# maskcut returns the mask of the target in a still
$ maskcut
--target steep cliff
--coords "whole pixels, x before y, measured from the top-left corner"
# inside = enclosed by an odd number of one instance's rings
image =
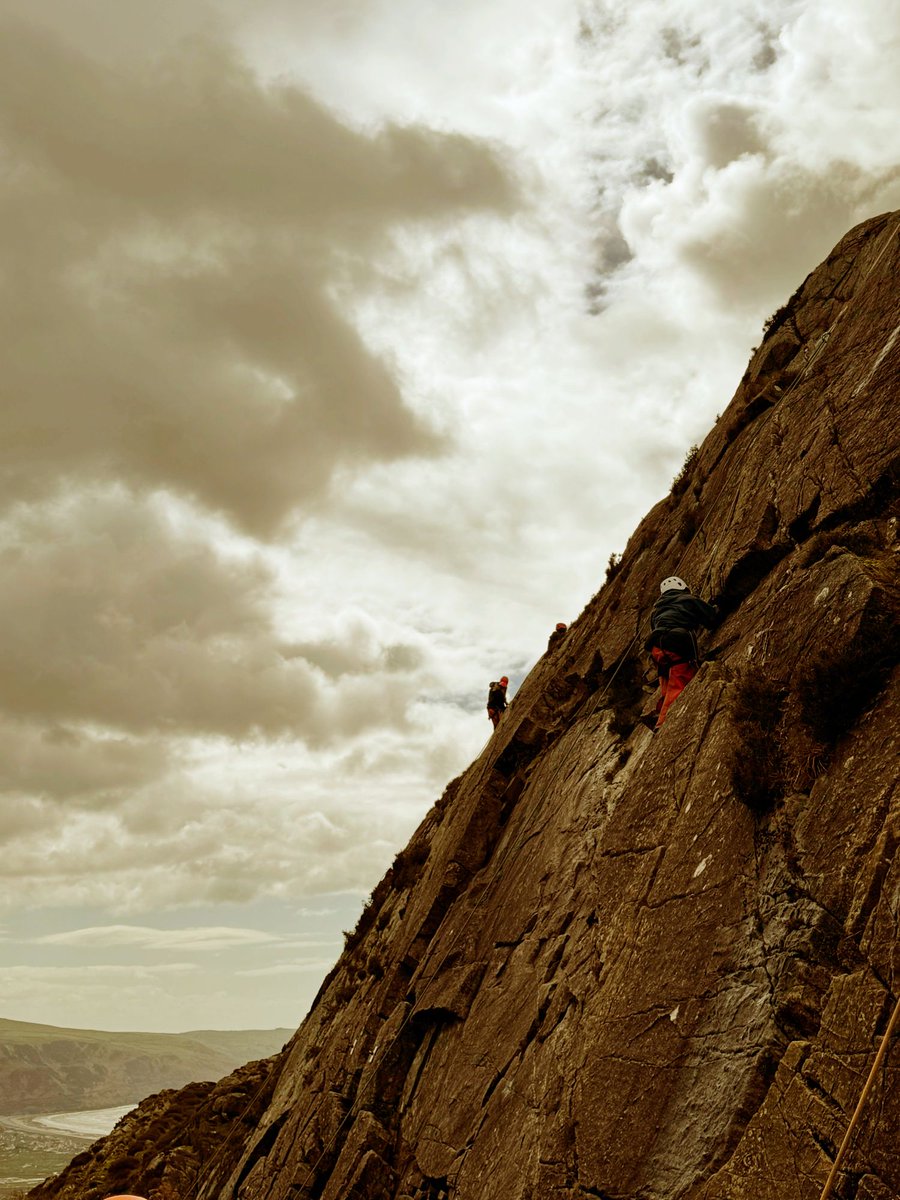
[[[204,1138],[162,1132],[115,1177],[118,1186],[200,1200],[574,1200],[586,1197],[699,1200],[803,1200],[818,1197],[900,986],[896,933],[900,900],[900,802],[896,782],[900,719],[898,528],[900,467],[900,214],[886,214],[852,230],[774,318],[729,407],[663,500],[638,527],[618,565],[558,647],[537,663],[481,757],[449,786],[377,889],[309,1015],[284,1053],[265,1066],[241,1116]],[[653,701],[643,685],[642,637],[660,576],[674,571],[720,602],[722,617],[699,673],[655,735],[637,721]],[[839,1182],[838,1195],[873,1200],[900,1197],[900,1049],[895,1049],[875,1084]],[[102,1143],[89,1160],[31,1193],[36,1197],[101,1197],[108,1154]],[[146,1126],[115,1142],[118,1156],[146,1138]]]

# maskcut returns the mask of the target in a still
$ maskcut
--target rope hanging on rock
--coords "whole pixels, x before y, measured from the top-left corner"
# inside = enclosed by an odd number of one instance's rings
[[[859,1099],[820,1196],[820,1200],[827,1200],[832,1194],[835,1182],[853,1134],[858,1123],[867,1099],[872,1088],[879,1069],[887,1053],[891,1037],[900,1015],[900,997],[898,997],[893,1012]]]

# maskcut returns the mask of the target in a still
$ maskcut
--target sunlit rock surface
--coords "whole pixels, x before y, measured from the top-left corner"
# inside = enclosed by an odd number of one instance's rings
[[[221,1093],[217,1118],[210,1097],[174,1132],[163,1118],[182,1093],[156,1098],[156,1137],[138,1122],[32,1196],[89,1199],[107,1194],[110,1158],[119,1157],[116,1188],[210,1200],[577,1200],[803,1200],[818,1197],[896,997],[900,835],[898,639],[898,483],[900,467],[900,214],[886,214],[853,229],[774,318],[729,407],[663,501],[641,523],[611,576],[558,646],[537,663],[483,754],[442,796],[379,887],[307,1019],[282,1055],[254,1068],[253,1086]],[[643,681],[642,642],[659,577],[676,571],[721,605],[722,623],[706,641],[707,661],[655,736],[637,720],[654,702]],[[837,1194],[871,1200],[900,1197],[900,1048],[895,1048],[869,1097]]]

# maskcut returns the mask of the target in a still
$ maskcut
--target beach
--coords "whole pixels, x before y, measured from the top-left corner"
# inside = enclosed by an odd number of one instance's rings
[[[111,1108],[60,1113],[12,1115],[0,1116],[0,1200],[4,1200],[26,1191],[45,1178],[62,1170],[72,1158],[89,1144],[109,1132],[120,1118],[130,1111],[133,1105]]]

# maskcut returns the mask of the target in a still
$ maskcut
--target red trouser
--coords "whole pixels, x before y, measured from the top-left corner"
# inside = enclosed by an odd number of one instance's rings
[[[656,729],[660,728],[664,721],[673,702],[681,693],[697,672],[698,668],[695,663],[685,661],[672,652],[653,647],[651,651],[651,656],[657,668],[659,676],[660,696],[656,706],[658,715]]]

